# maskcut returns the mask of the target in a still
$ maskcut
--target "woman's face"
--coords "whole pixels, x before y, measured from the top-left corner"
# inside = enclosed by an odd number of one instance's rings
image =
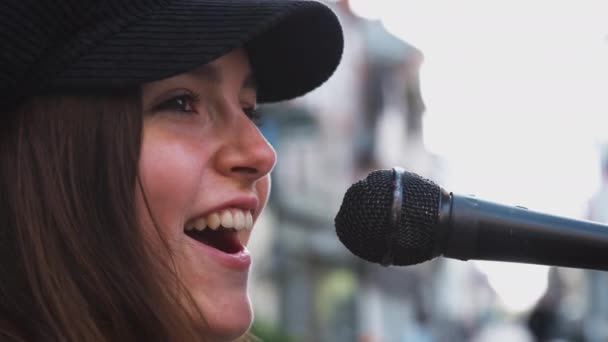
[[[275,163],[276,153],[259,131],[255,123],[256,91],[249,62],[244,50],[238,49],[198,69],[163,80],[145,84],[143,90],[144,128],[139,173],[149,212],[140,191],[138,191],[138,215],[143,223],[144,235],[159,246],[154,223],[155,221],[174,258],[179,277],[191,294],[215,337],[219,339],[233,339],[245,333],[252,321],[252,312],[247,290],[248,274],[252,260],[246,248],[254,223],[260,214],[267,200],[270,186],[269,174]]]

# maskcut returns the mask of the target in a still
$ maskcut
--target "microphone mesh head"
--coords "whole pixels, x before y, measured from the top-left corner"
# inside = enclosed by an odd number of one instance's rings
[[[394,170],[379,170],[371,173],[364,179],[352,185],[347,191],[335,220],[336,233],[343,244],[354,254],[370,262],[381,263],[388,251],[392,250],[393,257],[392,264],[397,265],[411,265],[432,259],[435,241],[435,233],[434,229],[437,223],[441,190],[439,186],[431,181],[409,172],[404,172],[403,187],[403,200],[401,208],[401,217],[396,227],[392,227],[390,220],[394,186]]]

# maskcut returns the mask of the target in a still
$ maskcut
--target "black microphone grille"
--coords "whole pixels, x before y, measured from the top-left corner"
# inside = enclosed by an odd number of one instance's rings
[[[391,264],[396,265],[411,265],[432,259],[435,242],[435,229],[438,219],[441,192],[441,188],[433,182],[413,173],[401,171],[403,188],[400,218],[396,224],[391,223],[391,215],[395,186],[396,169],[372,171],[366,178],[355,183],[347,191],[335,220],[336,233],[340,240],[351,252],[359,257],[371,262],[385,264],[387,253],[391,253]]]

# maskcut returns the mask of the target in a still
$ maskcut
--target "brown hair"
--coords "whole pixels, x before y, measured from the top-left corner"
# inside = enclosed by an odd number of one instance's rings
[[[135,198],[143,120],[139,90],[132,89],[119,94],[38,97],[21,106],[0,124],[0,298],[0,335],[19,340],[72,341],[200,341],[204,328],[189,314],[172,285],[176,278],[170,264],[156,257],[143,242],[136,215]]]

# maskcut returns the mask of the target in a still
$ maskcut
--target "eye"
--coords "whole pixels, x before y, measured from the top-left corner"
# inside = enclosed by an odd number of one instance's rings
[[[188,113],[196,114],[196,105],[200,99],[198,95],[189,93],[175,96],[169,99],[164,101],[155,107],[155,111],[170,111],[189,114]]]
[[[243,112],[247,115],[254,124],[259,127],[262,126],[263,122],[263,116],[261,112],[258,108],[252,107],[246,107],[248,108],[243,108]]]

